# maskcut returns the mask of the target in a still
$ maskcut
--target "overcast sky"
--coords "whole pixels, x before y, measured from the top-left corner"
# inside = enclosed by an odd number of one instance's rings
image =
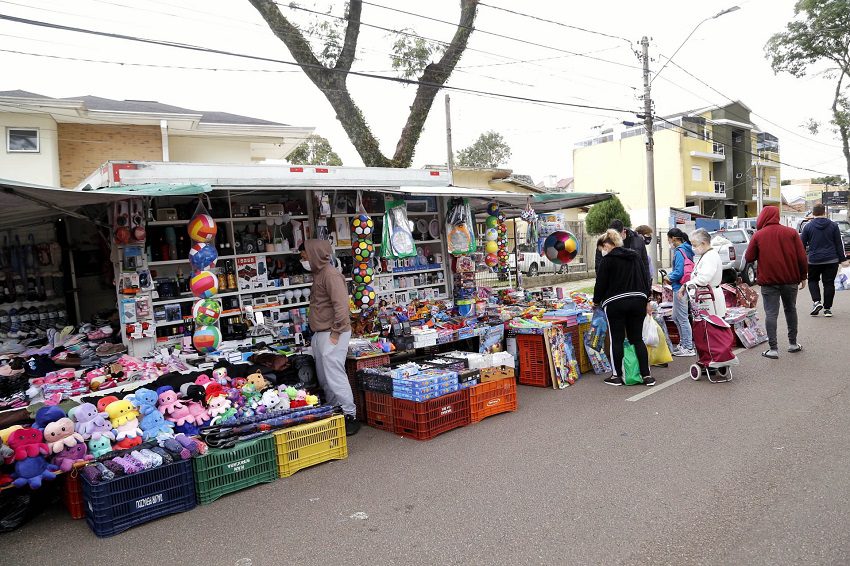
[[[553,25],[481,6],[468,49],[448,83],[454,86],[539,99],[634,110],[640,109],[641,71],[633,50],[642,35],[650,36],[655,71],[676,48],[699,21],[733,5],[737,1],[603,0],[592,2],[490,0],[494,5],[633,40],[634,46],[621,40]],[[0,21],[0,49],[67,57],[162,65],[244,70],[197,70],[119,65],[46,58],[0,51],[0,90],[23,89],[59,98],[87,94],[110,98],[153,100],[199,110],[220,110],[302,126],[315,126],[319,134],[328,138],[346,165],[362,165],[325,98],[299,70],[280,65],[145,45]],[[739,99],[763,117],[797,134],[787,132],[755,115],[753,121],[780,138],[783,162],[839,175],[845,169],[838,141],[827,130],[815,139],[800,126],[810,117],[828,121],[832,84],[817,77],[796,79],[786,75],[775,76],[763,54],[763,44],[791,18],[794,0],[738,0],[741,10],[704,23],[674,59],[677,63],[725,95]],[[271,32],[247,0],[182,0],[178,3],[161,0],[68,0],[62,1],[0,0],[0,13],[83,27],[292,60],[284,45]],[[547,175],[570,176],[573,143],[592,134],[594,126],[635,119],[634,114],[585,110],[502,100],[480,95],[451,93],[455,150],[470,144],[483,130],[501,131],[514,151],[509,166],[540,181]],[[387,155],[393,152],[416,88],[351,76],[349,86]],[[728,101],[670,64],[652,85],[657,112],[663,115]],[[454,28],[365,4],[361,22],[393,29],[409,28],[428,38],[450,40]],[[446,162],[444,102],[441,93],[432,109],[413,161],[415,167]],[[386,31],[363,27],[354,69],[390,75],[390,38]],[[452,21],[459,17],[459,2],[447,0],[413,1],[376,0],[376,3]],[[342,16],[342,1],[319,3],[320,8]],[[783,178],[818,176],[809,172],[783,167]],[[494,32],[549,46],[541,47],[481,33]],[[587,53],[619,64],[568,55],[565,51]],[[304,15],[282,7],[283,12],[305,22]],[[300,5],[316,7],[311,0]]]

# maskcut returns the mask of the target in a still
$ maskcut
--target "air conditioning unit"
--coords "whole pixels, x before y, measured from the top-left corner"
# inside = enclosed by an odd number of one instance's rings
[[[737,136],[733,136],[733,142],[736,143],[742,143],[743,139],[744,138],[740,135],[735,135]]]

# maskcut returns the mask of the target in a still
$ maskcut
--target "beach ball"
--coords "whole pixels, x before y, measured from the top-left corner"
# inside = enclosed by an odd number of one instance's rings
[[[497,240],[499,232],[496,228],[488,228],[485,233],[485,240],[488,241],[493,241]]]
[[[495,254],[498,250],[499,247],[496,241],[487,241],[485,244],[485,252],[488,254]]]
[[[493,216],[488,216],[485,221],[485,226],[489,229],[498,227],[498,221],[497,217]]]
[[[374,251],[374,247],[372,243],[364,240],[364,241],[355,242],[352,247],[354,260],[359,263],[365,263],[372,255]]]
[[[197,301],[193,307],[192,314],[195,320],[199,326],[209,326],[214,324],[218,319],[222,310],[222,306],[217,300],[211,299],[202,299]]]
[[[217,233],[217,225],[211,216],[207,214],[198,214],[188,223],[188,233],[191,239],[196,242],[207,243],[213,242]]]
[[[492,216],[498,216],[499,214],[499,208],[497,203],[493,202],[492,202],[488,204],[487,209],[487,213]]]
[[[376,294],[373,288],[367,285],[356,286],[351,296],[356,307],[362,309],[368,308],[374,305],[376,301]]]
[[[214,245],[203,243],[195,243],[191,248],[189,254],[189,260],[195,270],[199,271],[214,267],[219,257]]]
[[[194,348],[200,353],[209,353],[217,350],[221,340],[221,333],[218,327],[214,326],[202,326],[195,331],[192,338]]]
[[[358,240],[371,236],[374,229],[374,223],[370,216],[364,214],[360,214],[353,219],[352,224],[352,232]]]
[[[204,270],[197,273],[190,278],[190,288],[193,295],[202,299],[206,299],[211,297],[218,293],[218,279],[216,275],[209,271]]]
[[[356,286],[364,285],[368,285],[373,281],[374,271],[366,262],[355,265],[352,271],[352,279]]]
[[[547,237],[544,242],[543,247],[544,253],[549,260],[556,264],[565,264],[571,262],[576,256],[579,250],[579,243],[576,238],[572,233],[565,231],[556,231]]]
[[[490,267],[494,267],[498,264],[499,260],[497,255],[493,253],[488,253],[485,257],[484,261],[487,266]]]

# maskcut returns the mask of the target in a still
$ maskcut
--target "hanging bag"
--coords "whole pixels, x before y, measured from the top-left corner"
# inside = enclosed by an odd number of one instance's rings
[[[417,256],[412,232],[407,218],[406,203],[402,200],[387,200],[385,204],[385,212],[383,220],[381,257],[395,259],[413,257]]]
[[[643,384],[643,380],[640,374],[639,364],[636,354],[635,347],[627,341],[625,341],[624,346],[623,369],[623,380],[625,385],[634,385]]]
[[[651,316],[647,315],[644,320],[642,330],[642,337],[643,341],[647,347],[656,347],[659,343],[659,336],[657,326],[657,324]]]
[[[758,293],[745,283],[739,278],[736,283],[737,302],[737,306],[748,308],[756,308],[758,304]]]

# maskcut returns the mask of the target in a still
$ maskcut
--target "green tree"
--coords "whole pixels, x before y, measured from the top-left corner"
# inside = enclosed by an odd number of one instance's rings
[[[422,131],[436,95],[448,79],[465,50],[475,22],[479,0],[459,0],[460,16],[452,38],[437,48],[425,47],[419,40],[397,42],[392,48],[391,62],[402,77],[414,77],[419,83],[394,153],[391,157],[385,156],[363,113],[350,94],[347,79],[355,59],[361,24],[362,0],[351,0],[346,3],[345,16],[341,17],[305,9],[294,3],[288,5],[270,0],[249,0],[266,22],[271,30],[284,44],[303,71],[329,102],[342,126],[366,166],[389,167],[409,167]],[[311,13],[333,19],[338,23],[331,26],[298,24],[293,17],[297,13]],[[439,55],[439,60],[431,60],[431,55]],[[412,38],[410,34],[394,34]],[[382,86],[373,85],[377,92]]]
[[[466,148],[459,150],[456,155],[457,165],[467,167],[494,168],[506,163],[511,159],[511,150],[501,134],[491,130],[481,134],[473,144]]]
[[[842,186],[846,184],[844,178],[839,175],[833,175],[817,178],[813,178],[812,181],[813,184],[822,184],[832,186]]]
[[[847,0],[798,0],[794,9],[794,19],[786,24],[786,30],[772,36],[765,46],[765,52],[775,73],[787,72],[796,77],[801,77],[814,70],[821,71],[824,64],[828,66],[823,75],[834,82],[834,89],[831,122],[842,143],[842,150],[846,161],[847,173],[850,178],[850,99],[847,94],[850,81],[850,7]],[[809,127],[813,133],[817,133],[819,124],[810,120]]]
[[[590,235],[601,234],[607,230],[612,220],[617,219],[621,220],[625,226],[631,226],[631,220],[630,216],[623,206],[621,202],[616,196],[612,196],[611,198],[602,202],[592,206],[585,219],[585,223],[587,231]]]
[[[339,156],[333,150],[328,140],[325,138],[315,134],[311,134],[306,140],[296,147],[288,157],[288,161],[292,164],[309,165],[318,165],[341,166],[343,163]]]

